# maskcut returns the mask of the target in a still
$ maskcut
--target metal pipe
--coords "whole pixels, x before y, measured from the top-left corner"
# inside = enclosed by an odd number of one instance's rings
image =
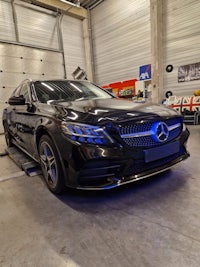
[[[12,11],[13,19],[15,30],[16,41],[19,42],[19,34],[17,22],[17,14],[16,13],[14,0],[12,0],[11,3]]]
[[[57,17],[57,21],[58,27],[57,26],[58,32],[58,37],[59,47],[62,52],[63,63],[64,71],[64,77],[66,80],[67,76],[66,65],[65,57],[64,48],[63,41],[62,30],[61,25],[63,17],[63,14],[60,13]]]
[[[95,72],[94,57],[94,50],[93,43],[92,30],[91,15],[89,8],[87,11],[88,11],[88,29],[89,37],[90,47],[91,63],[92,79],[94,83],[95,81]]]
[[[42,50],[46,50],[54,52],[62,52],[61,50],[55,49],[44,47],[32,45],[27,44],[19,42],[9,41],[1,40],[0,38],[0,43],[3,43],[17,45],[27,47],[34,48]]]
[[[33,3],[19,2],[17,1],[16,3],[16,0],[13,0],[11,1],[15,1],[15,5],[19,5],[18,6],[27,8],[27,9],[39,12],[43,14],[45,14],[55,17],[56,15],[56,9],[57,11],[56,7],[55,10],[50,10],[44,7],[37,5]]]

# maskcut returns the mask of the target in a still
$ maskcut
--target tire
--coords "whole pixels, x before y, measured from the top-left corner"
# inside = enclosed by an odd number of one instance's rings
[[[58,152],[56,147],[49,136],[45,135],[41,137],[39,144],[39,150],[38,148],[40,159],[40,163],[44,179],[46,183],[49,190],[55,194],[59,194],[63,191],[65,186],[64,182],[64,178],[62,165],[59,156]]]
[[[4,127],[4,133],[7,146],[9,149],[9,147],[13,147],[14,146],[12,142],[12,137],[9,131],[9,128],[7,123],[5,121],[3,125]]]

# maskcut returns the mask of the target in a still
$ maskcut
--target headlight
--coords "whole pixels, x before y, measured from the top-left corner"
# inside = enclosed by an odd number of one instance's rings
[[[114,143],[113,139],[109,136],[103,128],[95,126],[85,124],[73,123],[62,122],[62,130],[67,137],[74,141],[76,141],[82,143],[96,144],[101,145],[105,145],[109,144]]]

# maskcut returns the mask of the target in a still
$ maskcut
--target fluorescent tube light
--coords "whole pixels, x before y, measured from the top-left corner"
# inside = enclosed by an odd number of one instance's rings
[[[59,0],[62,2],[76,7],[80,7],[80,1],[77,1],[77,4],[70,2],[66,0]]]

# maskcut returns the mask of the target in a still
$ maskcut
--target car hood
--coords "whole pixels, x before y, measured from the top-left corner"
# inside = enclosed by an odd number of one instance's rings
[[[149,119],[157,117],[169,117],[178,115],[176,111],[170,108],[160,105],[149,103],[137,103],[130,101],[126,100],[122,100],[115,98],[111,99],[104,99],[84,100],[69,102],[60,102],[52,105],[56,110],[57,115],[59,114],[63,119],[68,120],[72,120],[87,123],[99,123],[104,121],[121,122],[125,120],[142,119]]]

